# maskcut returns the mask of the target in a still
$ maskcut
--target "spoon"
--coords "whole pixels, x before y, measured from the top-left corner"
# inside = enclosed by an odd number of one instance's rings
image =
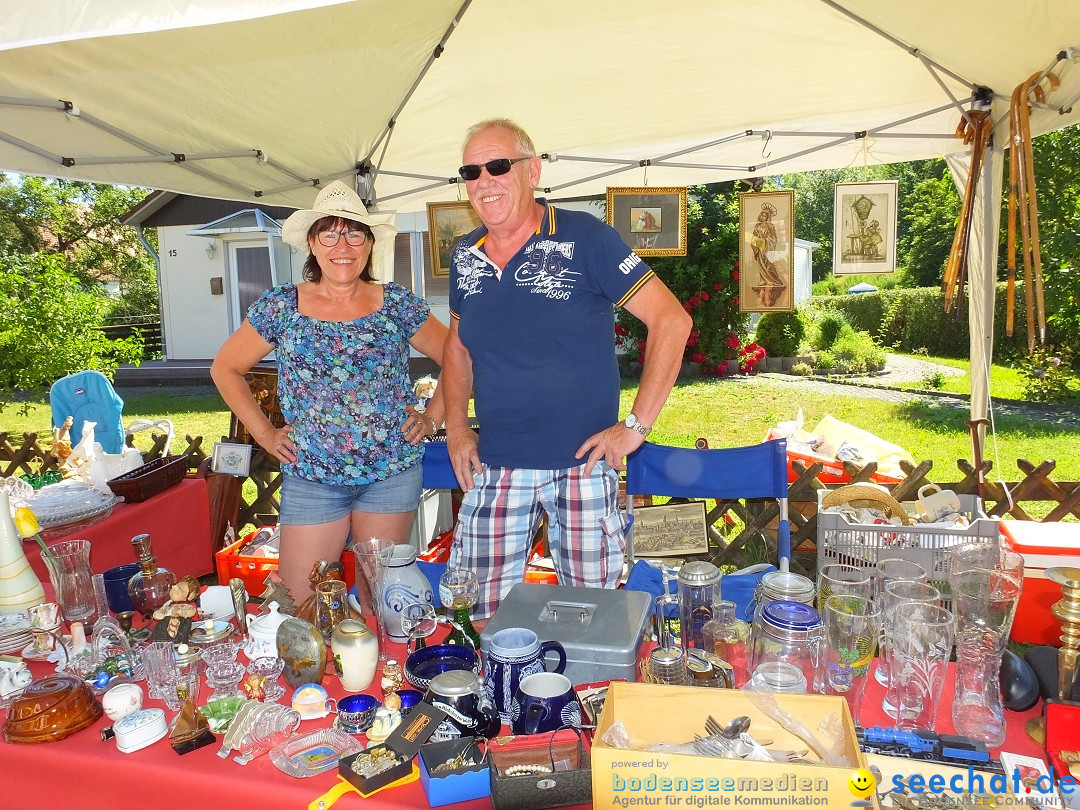
[[[716,734],[731,740],[738,739],[741,734],[747,731],[751,723],[751,719],[744,715],[736,716],[725,725],[720,725],[711,715],[707,718],[706,729],[710,734]]]

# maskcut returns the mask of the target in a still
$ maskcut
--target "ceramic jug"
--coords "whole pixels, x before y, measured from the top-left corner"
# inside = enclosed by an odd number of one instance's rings
[[[40,581],[30,565],[23,550],[22,540],[15,526],[11,515],[10,502],[7,492],[0,491],[0,614],[24,613],[30,606],[45,603],[45,595]]]
[[[407,642],[409,635],[402,630],[402,612],[407,605],[415,603],[432,603],[434,595],[432,586],[416,564],[416,551],[411,545],[397,544],[381,552],[379,562],[381,572],[380,583],[381,617],[385,631],[391,640],[401,644]]]
[[[510,723],[510,709],[513,698],[522,679],[545,671],[545,653],[554,652],[558,657],[558,661],[552,672],[562,673],[565,669],[567,661],[565,650],[559,641],[540,642],[536,633],[529,628],[511,627],[498,631],[492,636],[484,661],[484,687],[488,697],[498,711],[503,723]]]
[[[364,622],[353,619],[345,619],[338,623],[332,634],[331,647],[334,662],[343,688],[349,692],[363,692],[373,681],[379,658],[378,640]]]
[[[464,736],[473,736],[488,739],[499,733],[501,726],[501,720],[496,710],[487,700],[479,678],[475,673],[467,670],[451,670],[438,674],[430,681],[424,700],[447,714],[430,738],[430,742],[446,741]]]

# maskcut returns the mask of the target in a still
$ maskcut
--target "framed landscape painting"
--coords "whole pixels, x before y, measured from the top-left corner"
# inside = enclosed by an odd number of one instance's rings
[[[683,256],[687,253],[686,232],[687,193],[685,187],[608,187],[606,199],[606,220],[639,256]]]
[[[774,192],[747,192],[739,195],[739,254],[740,258],[739,305],[740,312],[769,312],[794,310],[794,192],[790,190]]]
[[[449,277],[450,256],[454,246],[460,238],[480,226],[481,221],[468,201],[452,202],[427,203],[429,226],[429,241],[432,265],[432,273],[434,277]]]
[[[708,553],[708,538],[706,522],[706,503],[702,501],[639,508],[634,510],[633,541],[634,557],[683,556]]]
[[[896,255],[897,181],[879,181],[866,183],[837,183],[835,190],[833,257],[833,267],[835,275],[854,274],[889,274],[895,272]]]

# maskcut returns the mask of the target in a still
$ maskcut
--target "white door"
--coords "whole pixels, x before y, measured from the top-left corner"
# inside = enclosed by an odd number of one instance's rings
[[[238,328],[251,304],[266,290],[274,286],[273,270],[270,253],[266,240],[257,242],[229,242],[229,253],[231,297],[230,316],[230,332]]]

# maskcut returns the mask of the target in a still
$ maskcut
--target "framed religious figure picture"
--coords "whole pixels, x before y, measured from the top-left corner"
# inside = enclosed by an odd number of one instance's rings
[[[702,501],[637,508],[634,511],[633,538],[634,557],[683,556],[708,553],[708,538],[706,522],[706,503]]]
[[[638,255],[643,257],[662,256],[682,256],[687,254],[687,192],[685,187],[608,187],[606,198],[606,220]]]
[[[833,256],[833,269],[835,275],[856,274],[887,274],[895,272],[897,217],[897,181],[879,181],[866,183],[838,183],[835,188]]]
[[[747,192],[739,195],[739,308],[741,312],[794,311],[794,191],[788,190],[772,192]]]
[[[449,277],[450,255],[457,241],[463,236],[480,226],[481,222],[468,201],[453,202],[427,203],[429,230],[429,242],[432,265],[432,276],[437,277]]]

